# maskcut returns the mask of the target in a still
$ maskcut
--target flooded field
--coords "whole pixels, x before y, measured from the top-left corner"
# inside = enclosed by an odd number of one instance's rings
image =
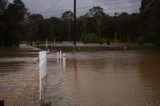
[[[68,52],[66,55],[66,66],[63,66],[63,60],[61,61],[56,59],[56,53],[48,54],[47,69],[48,67],[47,78],[47,82],[45,90],[43,97],[46,104],[50,104],[52,106],[159,106],[160,104],[160,51],[156,50],[132,50],[128,51],[108,51],[80,52],[74,53]],[[4,100],[6,106],[39,106],[38,97],[39,96],[38,91],[38,51],[34,48],[22,45],[20,48],[0,48],[0,100]]]
[[[60,64],[61,62],[52,58],[52,55],[49,55],[48,64],[48,78],[47,85],[45,93],[45,102],[52,103],[52,106],[159,106],[160,104],[160,51],[149,51],[145,50],[141,51],[117,51],[95,52],[79,52],[75,54],[73,53],[67,53],[66,68],[63,68]]]
[[[5,106],[37,106],[38,104],[38,65],[36,61],[38,57],[38,50],[36,50],[33,48],[32,48],[24,45],[19,48],[0,48],[0,100],[4,100],[4,102]]]

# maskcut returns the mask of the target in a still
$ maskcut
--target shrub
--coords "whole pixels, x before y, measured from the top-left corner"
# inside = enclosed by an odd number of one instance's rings
[[[92,33],[88,33],[90,34],[82,34],[80,40],[84,42],[85,43],[101,43],[105,42],[105,39],[104,39],[97,35]]]
[[[143,46],[145,42],[145,41],[144,37],[140,36],[136,39],[136,42],[141,46]]]

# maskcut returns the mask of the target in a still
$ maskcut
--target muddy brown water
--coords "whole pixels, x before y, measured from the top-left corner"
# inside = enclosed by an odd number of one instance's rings
[[[145,50],[141,51],[136,51],[116,51],[94,52],[79,52],[75,54],[71,53],[67,53],[67,64],[66,68],[61,67],[58,61],[54,60],[51,54],[48,60],[48,85],[46,89],[45,96],[45,102],[52,103],[52,106],[160,106],[160,51],[149,51]]]
[[[87,52],[67,53],[66,62],[66,68],[64,68],[60,65],[60,61],[55,58],[56,53],[48,54],[48,60],[47,85],[45,89],[45,93],[43,96],[44,102],[53,106],[160,106],[160,51],[156,50],[131,50],[129,51],[102,51]],[[5,106],[38,106],[38,67],[37,63],[38,51],[33,48],[23,46],[20,48],[1,48],[0,51],[0,100],[5,100]]]
[[[35,48],[30,47],[23,45],[19,48],[18,47],[12,48],[0,48],[0,100],[3,100],[5,106],[38,106],[38,65],[36,61],[38,56],[38,50],[35,50]]]

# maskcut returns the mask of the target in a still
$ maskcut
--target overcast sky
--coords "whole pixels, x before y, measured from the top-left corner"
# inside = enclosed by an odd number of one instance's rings
[[[78,16],[83,15],[88,12],[89,9],[94,6],[101,6],[107,14],[112,15],[116,12],[129,12],[127,13],[139,12],[140,4],[141,4],[141,0],[77,0],[77,12]],[[73,10],[73,0],[22,0],[25,4],[26,8],[28,8],[30,13],[39,13],[43,15],[44,17],[57,16],[61,16],[62,13],[67,10]],[[9,2],[12,2],[14,0],[9,0]]]

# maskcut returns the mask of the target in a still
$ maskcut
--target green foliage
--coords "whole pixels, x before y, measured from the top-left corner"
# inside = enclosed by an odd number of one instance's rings
[[[95,34],[91,33],[87,34],[82,34],[80,40],[81,38],[81,42],[82,41],[85,43],[102,43],[106,40],[103,39],[99,36]]]
[[[160,25],[160,11],[159,13],[160,7],[160,0],[142,0],[141,9],[141,18],[142,22],[143,22],[141,26],[143,27],[143,32],[146,38],[147,36],[149,39],[147,40],[155,44],[160,45],[160,29],[159,31]]]
[[[71,36],[73,32],[72,30],[73,28],[72,27],[74,16],[73,12],[69,11],[67,11],[63,13],[61,18],[62,20],[63,26],[63,30],[68,36],[65,38],[71,39]]]
[[[136,40],[137,43],[142,46],[145,42],[145,38],[141,36],[139,36]]]
[[[73,12],[69,11],[67,11],[63,13],[62,16],[62,20],[73,20],[74,16],[73,17]]]
[[[143,13],[148,9],[148,5],[153,1],[151,0],[142,0],[141,5],[140,11],[142,15],[142,13]]]
[[[7,7],[8,1],[6,0],[0,0],[0,15],[3,15],[4,12]]]
[[[119,43],[120,41],[115,34],[113,41],[115,43]]]
[[[140,10],[140,14],[136,13],[130,14],[124,12],[120,14],[115,12],[115,16],[110,16],[105,13],[104,12],[103,8],[99,7],[99,6],[89,9],[88,13],[82,16],[77,19],[77,35],[74,36],[73,14],[71,11],[67,11],[62,14],[61,18],[55,17],[45,18],[40,14],[34,14],[30,15],[25,7],[24,3],[20,0],[16,0],[12,3],[8,4],[6,0],[0,0],[0,45],[4,45],[7,44],[11,45],[15,43],[16,44],[23,40],[32,42],[33,41],[45,41],[46,38],[51,41],[58,40],[62,41],[65,40],[73,40],[76,36],[76,40],[81,40],[86,43],[90,43],[95,42],[93,43],[111,42],[109,41],[116,42],[137,42],[141,44],[147,42],[155,43],[156,44],[160,44],[160,29],[159,31],[160,25],[160,0],[154,0],[154,2],[151,0],[142,0],[142,2]]]
[[[94,24],[96,28],[98,34],[101,35],[101,28],[102,22],[105,17],[105,14],[103,8],[102,8],[98,6],[96,7],[92,7],[94,8],[89,9],[89,14],[92,18],[93,16],[94,22]]]
[[[1,22],[0,29],[1,27],[0,34],[1,32],[0,38],[1,42],[0,45],[7,46],[18,45],[20,41],[20,36],[22,33],[22,29],[24,18],[27,12],[27,8],[26,10],[24,3],[20,0],[14,0],[13,3],[10,3],[7,8],[6,6],[7,6],[6,4],[7,2],[3,0],[3,2],[6,2],[1,4],[5,4],[0,8],[2,9],[3,7],[3,12],[0,13],[2,13],[0,17],[0,24]]]
[[[149,23],[148,27],[150,28],[148,28],[149,30],[149,34],[153,36],[153,43],[160,45],[160,11],[159,13],[160,7],[160,0],[155,0],[155,1],[152,8],[151,9],[152,12],[150,13],[151,15],[149,19],[148,25]]]

